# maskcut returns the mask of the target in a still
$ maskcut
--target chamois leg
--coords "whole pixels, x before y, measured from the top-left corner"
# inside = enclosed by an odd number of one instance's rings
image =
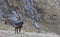
[[[17,35],[18,33],[18,26],[17,28]]]
[[[16,26],[15,28],[15,35],[16,33]]]
[[[18,33],[18,27],[15,27],[15,33],[19,34]]]
[[[21,27],[19,27],[19,32],[21,32]]]

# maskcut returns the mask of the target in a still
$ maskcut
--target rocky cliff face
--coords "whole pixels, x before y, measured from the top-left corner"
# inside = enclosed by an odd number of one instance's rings
[[[41,21],[42,19],[43,21],[45,24],[44,24],[46,27],[54,32],[59,33],[60,29],[59,31],[60,27],[59,25],[60,23],[60,1],[58,0],[34,0],[35,2],[35,8],[37,9],[38,13],[42,14],[41,15],[41,19],[42,17]],[[44,22],[44,21],[45,21],[46,22]]]
[[[60,5],[59,0],[37,0],[37,4],[36,2],[35,7],[41,15],[42,13],[43,15],[43,11],[44,13],[45,18],[44,16],[45,20],[48,19],[51,23],[51,21],[54,22],[58,22],[59,18],[60,20],[60,13],[59,15],[60,11],[59,7],[60,9],[59,3]]]
[[[59,0],[4,0],[3,3],[0,4],[1,6],[2,11],[4,12],[6,18],[6,13],[7,15],[11,14],[12,16],[12,12],[15,11],[17,12],[15,13],[19,14],[17,15],[21,17],[19,18],[24,18],[25,20],[25,25],[23,26],[23,30],[29,31],[28,30],[31,31],[36,31],[36,29],[34,27],[34,23],[37,22],[39,23],[39,27],[44,31],[49,31],[50,33],[50,31],[60,34],[59,31],[60,33],[60,24],[59,26],[60,22],[60,13],[59,15],[60,11],[60,4]],[[28,27],[28,28],[27,29],[27,27]],[[30,29],[31,30],[29,30],[29,29]]]

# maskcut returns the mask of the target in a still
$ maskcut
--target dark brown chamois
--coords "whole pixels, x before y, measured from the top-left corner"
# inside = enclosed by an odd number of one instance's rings
[[[21,32],[21,29],[24,23],[22,20],[21,22],[20,22],[13,24],[10,22],[11,25],[15,27],[15,33],[19,34],[18,33],[18,31]],[[5,25],[7,22],[8,21],[5,21]]]
[[[13,22],[12,20],[8,20],[8,21],[11,25],[11,26],[15,27],[15,33],[19,34],[18,33],[18,31],[21,32],[21,29],[24,23],[24,20],[19,22],[18,21],[14,23]],[[7,24],[7,20],[5,20],[5,24]]]
[[[18,33],[18,31],[21,32],[21,28],[22,28],[24,22],[22,21],[15,24],[16,25],[15,29],[15,33]]]

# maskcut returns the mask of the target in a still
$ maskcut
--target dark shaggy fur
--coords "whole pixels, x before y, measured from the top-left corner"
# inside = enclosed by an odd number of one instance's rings
[[[18,29],[20,33],[21,32],[21,28],[22,28],[24,22],[22,21],[23,22],[19,22],[14,25],[16,25],[15,29],[15,33],[18,33]]]
[[[13,24],[9,21],[11,25],[15,27],[15,34],[16,32],[18,35],[18,31],[21,32],[21,28],[22,28],[24,22],[23,21]],[[8,21],[5,21],[5,25],[7,22]]]

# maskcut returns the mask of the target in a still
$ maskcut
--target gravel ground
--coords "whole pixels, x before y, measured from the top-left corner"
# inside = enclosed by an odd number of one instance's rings
[[[58,34],[50,33],[40,33],[30,32],[26,32],[22,31],[21,33],[15,34],[14,31],[8,30],[0,30],[0,37],[60,37],[60,36],[56,35]]]

